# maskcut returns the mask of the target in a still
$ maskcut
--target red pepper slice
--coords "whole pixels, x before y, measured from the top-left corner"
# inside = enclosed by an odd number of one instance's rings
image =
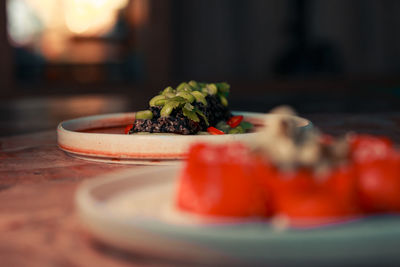
[[[207,128],[207,132],[213,135],[221,135],[225,134],[224,132],[216,128],[211,126],[212,127],[209,127]]]
[[[133,128],[133,124],[129,124],[131,125],[127,125],[125,128],[124,133],[127,134],[128,134],[131,129]]]
[[[236,127],[242,122],[243,118],[242,114],[237,116],[232,116],[227,122],[227,123],[231,128],[235,128]]]

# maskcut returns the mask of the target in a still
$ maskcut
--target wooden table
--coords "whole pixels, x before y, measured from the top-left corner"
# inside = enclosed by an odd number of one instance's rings
[[[150,256],[127,254],[118,251],[97,242],[81,226],[74,207],[74,193],[82,180],[89,179],[101,174],[127,168],[139,168],[139,166],[131,166],[112,164],[96,163],[73,158],[58,149],[56,142],[56,130],[51,130],[30,134],[6,137],[0,139],[0,266],[7,266],[132,266],[177,265]],[[323,114],[305,115],[318,127],[328,133],[338,135],[350,130],[390,136],[399,144],[400,140],[400,113],[382,113],[380,114]]]

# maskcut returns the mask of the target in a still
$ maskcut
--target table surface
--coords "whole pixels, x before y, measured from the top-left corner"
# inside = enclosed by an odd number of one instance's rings
[[[55,129],[33,133],[0,138],[0,262],[2,266],[132,266],[132,264],[142,266],[175,265],[175,263],[168,262],[148,256],[131,254],[126,254],[98,242],[88,234],[79,222],[74,205],[74,197],[76,189],[83,180],[92,178],[98,175],[126,168],[141,168],[139,166],[98,163],[72,158],[57,148]],[[325,132],[336,135],[342,134],[350,130],[355,131],[389,136],[398,143],[400,142],[400,113],[377,113],[373,114],[317,114],[305,116]]]

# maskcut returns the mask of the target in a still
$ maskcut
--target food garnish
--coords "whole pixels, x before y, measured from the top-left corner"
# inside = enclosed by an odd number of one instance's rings
[[[149,110],[137,111],[133,126],[127,134],[131,134],[140,132],[157,133],[171,133],[187,135],[202,132],[208,132],[213,135],[216,131],[212,131],[206,130],[210,127],[216,128],[220,131],[231,134],[238,133],[244,133],[248,131],[252,128],[252,124],[248,122],[243,121],[243,116],[232,116],[228,106],[228,102],[227,98],[229,94],[230,85],[224,82],[220,83],[202,83],[194,81],[180,83],[175,89],[169,86],[163,90],[149,101]],[[230,125],[230,128],[225,131],[216,126],[221,122]],[[245,127],[240,123],[245,123]]]
[[[227,123],[231,128],[235,128],[235,127],[239,126],[239,125],[242,121],[243,120],[243,116],[241,115],[237,115],[239,116],[232,116],[227,122]]]
[[[207,132],[211,134],[212,135],[222,135],[226,134],[222,131],[214,127],[211,126],[207,128]]]

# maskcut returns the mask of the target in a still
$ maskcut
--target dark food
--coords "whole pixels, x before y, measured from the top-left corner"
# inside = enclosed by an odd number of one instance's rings
[[[168,87],[159,95],[154,97],[150,102],[149,110],[138,112],[132,128],[129,132],[129,134],[140,132],[159,133],[171,133],[187,135],[195,134],[201,131],[207,131],[208,126],[214,126],[221,121],[226,121],[233,116],[228,108],[226,98],[230,87],[226,83],[214,84],[205,84],[192,81],[188,83],[182,83],[175,89]]]

